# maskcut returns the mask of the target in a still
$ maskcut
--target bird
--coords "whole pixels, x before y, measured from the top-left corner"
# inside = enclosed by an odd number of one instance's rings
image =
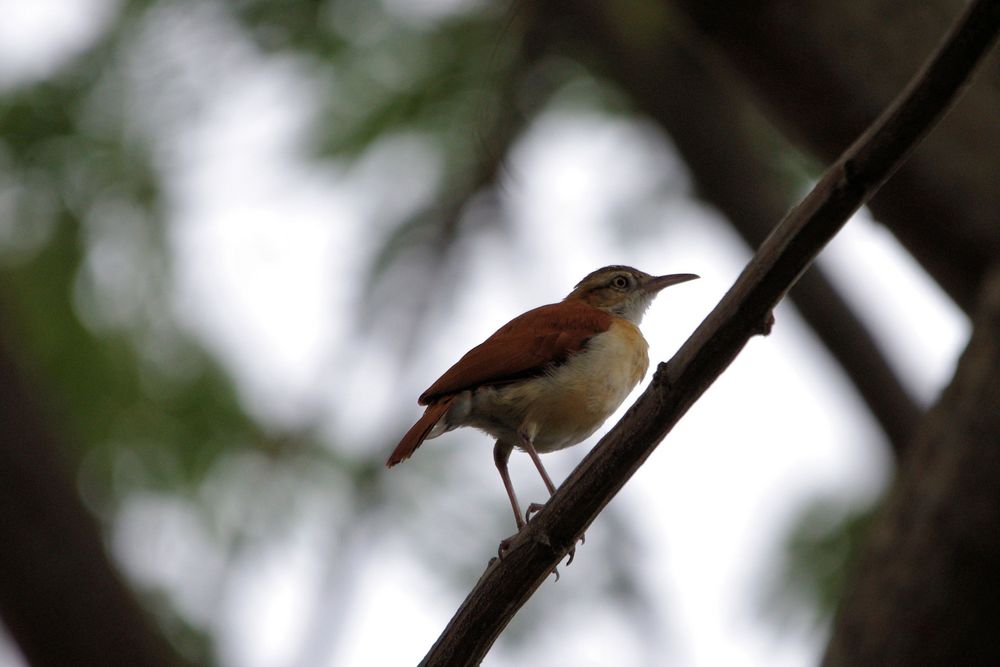
[[[638,327],[646,311],[661,289],[700,277],[685,273],[654,276],[626,265],[611,265],[595,270],[584,277],[562,301],[534,308],[513,319],[466,353],[417,398],[426,411],[402,438],[385,463],[390,468],[409,458],[424,441],[461,427],[474,427],[495,438],[493,457],[512,508],[518,533],[542,505],[532,503],[523,515],[509,474],[508,461],[515,447],[529,454],[550,495],[557,491],[538,454],[560,450],[586,440],[613,414],[648,371],[648,344]],[[513,537],[501,542],[500,556]]]

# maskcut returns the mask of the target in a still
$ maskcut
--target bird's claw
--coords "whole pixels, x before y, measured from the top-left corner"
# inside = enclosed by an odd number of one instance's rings
[[[568,559],[565,565],[569,566],[573,561],[575,557],[576,549],[575,543],[568,551]],[[579,538],[580,545],[585,543],[585,534],[581,534]]]
[[[545,506],[545,504],[537,503],[531,503],[527,508],[525,514],[525,518],[526,522],[531,520],[531,516],[536,513],[542,510]]]
[[[566,563],[567,567],[574,561],[576,551],[575,546],[571,547],[567,553],[568,555],[568,559]]]
[[[497,555],[498,559],[502,561],[505,555],[510,549],[524,526],[521,526],[517,533],[502,540],[499,545]],[[526,520],[530,521],[531,515],[539,511],[545,507],[544,504],[532,503],[527,509],[525,516]],[[568,566],[574,561],[576,550],[575,544],[567,551],[568,559],[565,564]],[[560,578],[560,574],[556,566],[552,572],[555,575],[557,583]],[[581,534],[579,538],[580,545],[585,543],[585,534]]]
[[[576,549],[575,543],[567,552],[568,558],[566,562],[567,567],[572,563],[575,557]],[[552,570],[556,577],[556,582],[558,582],[560,577],[559,572],[557,567]],[[581,534],[580,539],[581,544],[585,542],[585,535]]]
[[[519,533],[515,533],[515,534],[502,540],[499,545],[498,550],[498,558],[502,561],[506,553],[510,548],[513,542]]]

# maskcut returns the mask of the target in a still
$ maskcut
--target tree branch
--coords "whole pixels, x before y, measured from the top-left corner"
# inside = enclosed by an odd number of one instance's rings
[[[649,387],[623,418],[586,457],[546,505],[516,537],[506,558],[491,563],[421,664],[426,665],[470,665],[479,663],[507,623],[549,574],[603,508],[609,502],[690,407],[731,362],[753,334],[768,331],[772,309],[845,222],[889,178],[918,141],[942,115],[995,40],[1000,21],[1000,0],[978,0],[969,7],[936,54],[871,128],[858,139],[829,170],[801,204],[791,211],[762,245],[731,289],[668,363],[660,364]]]
[[[775,131],[756,113],[738,88],[713,70],[675,35],[676,27],[666,15],[659,21],[648,19],[645,28],[656,37],[637,43],[626,30],[633,22],[615,21],[614,5],[603,0],[578,0],[545,15],[551,32],[565,28],[589,50],[598,52],[601,67],[609,71],[645,112],[655,119],[670,135],[691,172],[699,195],[726,215],[733,227],[751,247],[757,248],[790,205],[793,183],[770,146]],[[880,351],[879,345],[819,266],[810,267],[789,294],[798,311],[840,365],[881,426],[897,458],[901,457],[922,411]],[[658,66],[648,67],[651,60]]]
[[[849,0],[840,3],[806,0],[792,4],[779,0],[663,0],[690,21],[739,76],[740,83],[754,95],[760,106],[786,133],[825,164],[831,162],[872,121],[937,42],[943,21],[968,3],[961,0]],[[1000,58],[990,57],[979,82],[920,149],[868,205],[878,221],[886,226],[959,306],[971,313],[984,271],[1000,257],[1000,236],[996,232],[996,210],[1000,209],[1000,188],[996,188],[996,156],[1000,151],[1000,123],[996,122],[1000,88],[994,83],[1000,75]]]

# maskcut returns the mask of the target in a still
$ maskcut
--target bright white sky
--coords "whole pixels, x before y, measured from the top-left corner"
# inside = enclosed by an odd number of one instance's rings
[[[291,425],[321,413],[344,441],[371,442],[389,414],[418,413],[414,397],[460,354],[521,310],[561,298],[584,274],[601,265],[626,262],[653,273],[696,272],[703,279],[663,292],[643,323],[653,363],[667,358],[719,299],[747,260],[746,251],[722,223],[698,203],[675,197],[663,209],[663,228],[632,244],[622,244],[605,223],[615,208],[663,184],[685,181],[669,147],[648,128],[597,115],[552,111],[537,123],[513,153],[503,203],[516,223],[513,245],[482,238],[468,243],[464,291],[414,364],[399,373],[377,342],[353,340],[351,322],[359,276],[376,243],[370,219],[376,197],[404,210],[426,197],[433,185],[432,150],[417,137],[398,137],[353,170],[304,164],[297,159],[315,93],[295,62],[270,61],[238,41],[211,7],[167,26],[157,44],[201,109],[194,117],[156,100],[178,94],[168,83],[141,91],[158,112],[145,122],[167,129],[159,150],[176,175],[170,186],[178,313],[232,371],[248,409],[269,424]],[[860,503],[878,493],[887,475],[877,432],[836,370],[788,307],[781,307],[772,336],[755,340],[666,440],[616,501],[646,527],[641,569],[669,624],[665,663],[683,667],[812,665],[823,640],[803,632],[780,633],[759,613],[763,584],[781,553],[780,543],[801,505],[819,496],[854,499]],[[827,250],[824,261],[888,348],[890,357],[922,401],[930,401],[948,377],[967,334],[965,320],[881,229],[859,215]],[[329,665],[414,664],[461,601],[440,589],[421,564],[388,535],[372,535],[354,586],[356,605]],[[278,667],[296,659],[321,557],[307,527],[249,563],[216,610],[225,660],[241,667]],[[10,82],[42,76],[87,41],[112,3],[94,0],[0,1],[0,80]],[[630,664],[610,652],[621,629],[598,611],[570,611],[555,621],[567,639],[517,664]],[[197,543],[197,530],[179,509],[148,498],[126,515],[116,544],[121,545],[151,516],[170,522],[171,530]],[[132,574],[168,584],[181,568],[143,563],[135,548],[121,547]],[[547,459],[555,475],[564,475],[595,440]],[[206,615],[206,602],[189,596],[177,602],[194,618]],[[199,67],[207,55],[228,73],[210,82]],[[533,470],[515,457],[515,484],[531,482]],[[573,585],[574,568],[567,569],[558,585],[543,585],[545,595]],[[480,468],[493,476],[489,441],[483,437]],[[417,467],[395,469],[392,475],[418,475]],[[455,446],[450,435],[434,442],[433,447]],[[515,664],[495,654],[486,664]],[[222,53],[211,51],[222,35],[227,41]],[[496,484],[496,503],[506,503],[498,479]]]

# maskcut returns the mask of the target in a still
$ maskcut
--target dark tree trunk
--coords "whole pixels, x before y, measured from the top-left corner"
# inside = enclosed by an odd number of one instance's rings
[[[872,531],[837,619],[824,664],[828,667],[858,667],[892,665],[1000,665],[1000,403],[1000,267],[986,280],[975,319],[974,333],[949,387],[925,417],[888,501]]]
[[[168,645],[152,628],[108,559],[97,524],[84,508],[61,458],[62,448],[48,416],[43,412],[31,386],[12,359],[9,333],[0,319],[0,617],[30,664],[37,666],[106,666],[155,667],[180,663]]]

